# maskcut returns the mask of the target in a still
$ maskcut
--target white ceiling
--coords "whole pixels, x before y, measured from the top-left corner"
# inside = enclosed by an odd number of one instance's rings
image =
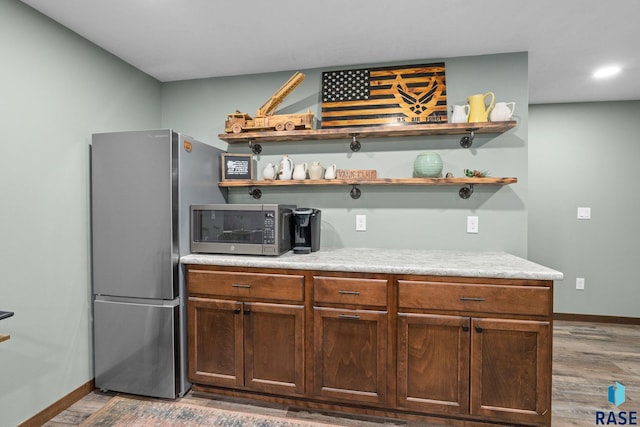
[[[411,62],[450,57],[529,51],[530,103],[540,103],[623,100],[640,100],[640,26],[638,22],[640,7],[638,0],[437,0],[261,0],[228,1],[210,0],[21,0],[27,4],[139,69],[163,82],[189,79],[279,71],[398,61]],[[596,68],[610,64],[619,64],[623,71],[614,79],[595,81],[592,75]]]

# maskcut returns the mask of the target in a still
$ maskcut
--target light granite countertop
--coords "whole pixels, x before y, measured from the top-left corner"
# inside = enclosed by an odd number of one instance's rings
[[[336,249],[325,248],[310,254],[295,254],[291,251],[277,257],[267,256],[202,254],[189,254],[180,258],[181,264],[192,264],[226,266],[268,268],[296,269],[352,272],[431,275],[542,280],[562,280],[564,274],[552,269],[504,252],[490,252],[406,249],[354,248],[342,248]]]

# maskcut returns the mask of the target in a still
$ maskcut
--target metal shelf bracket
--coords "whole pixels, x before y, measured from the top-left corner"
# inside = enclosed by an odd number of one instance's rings
[[[253,187],[250,187],[249,190],[249,195],[253,197],[255,199],[260,199],[262,195],[262,193],[261,189]]]
[[[469,132],[469,136],[463,136],[460,140],[460,146],[464,148],[470,148],[473,142],[475,135],[476,128],[472,128],[468,129],[465,129]]]
[[[248,140],[248,145],[252,152],[257,155],[258,153],[259,155],[262,151],[262,146],[259,144],[255,144],[253,139],[251,138],[249,139]]]
[[[354,133],[352,135],[351,133],[352,139],[352,140],[350,144],[350,148],[352,152],[356,152],[360,150],[361,148],[361,144],[357,139],[358,134]]]
[[[470,184],[466,187],[462,187],[459,191],[459,197],[463,199],[467,199],[473,194],[474,188],[474,184]]]
[[[350,195],[352,199],[359,199],[361,196],[361,191],[358,187],[357,184],[352,184],[352,188],[350,192]]]

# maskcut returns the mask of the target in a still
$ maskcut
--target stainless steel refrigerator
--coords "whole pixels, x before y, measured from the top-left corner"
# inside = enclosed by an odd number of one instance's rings
[[[189,252],[189,208],[192,203],[226,203],[226,192],[218,187],[221,150],[197,141],[170,129],[163,130],[99,133],[92,135],[91,158],[91,182],[94,366],[96,387],[101,389],[162,398],[176,398],[191,388],[187,378],[185,281],[178,257]]]

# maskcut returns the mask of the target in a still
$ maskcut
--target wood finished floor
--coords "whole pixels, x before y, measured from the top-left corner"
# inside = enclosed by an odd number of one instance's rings
[[[552,427],[579,426],[595,426],[595,411],[609,411],[613,410],[640,411],[640,326],[561,321],[555,321],[553,335],[553,388]],[[178,401],[185,403],[230,409],[281,417],[310,420],[336,426],[373,427],[400,425],[410,427],[421,427],[429,424],[410,421],[376,420],[292,410],[281,406],[241,404],[237,401],[215,400],[190,392]],[[46,427],[76,426],[107,403],[117,393],[105,393],[94,391],[45,424]],[[615,380],[626,386],[626,402],[617,409],[607,402],[607,389]]]

